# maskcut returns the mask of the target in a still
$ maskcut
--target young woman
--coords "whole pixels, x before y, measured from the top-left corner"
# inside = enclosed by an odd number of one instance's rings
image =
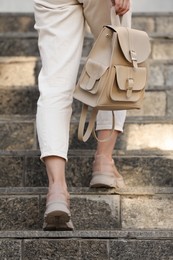
[[[41,159],[45,162],[49,183],[49,190],[47,196],[46,209],[44,217],[44,230],[72,230],[73,226],[70,219],[69,196],[66,183],[65,174],[65,166],[67,157],[69,138],[69,128],[72,109],[73,93],[75,87],[76,79],[81,57],[84,36],[85,20],[87,23],[96,39],[104,24],[110,24],[110,8],[114,4],[116,13],[121,16],[130,10],[130,0],[35,0],[35,18],[36,22],[35,26],[39,35],[38,44],[40,52],[42,64],[42,68],[39,77],[39,86],[40,96],[38,101],[36,121],[37,121],[37,129],[41,153]],[[93,164],[93,171],[90,187],[124,187],[124,182],[122,177],[117,171],[112,158],[112,154],[116,141],[119,132],[123,132],[123,127],[126,115],[126,111],[115,111],[115,117],[116,123],[114,132],[110,140],[106,142],[99,142],[97,147]],[[97,117],[97,129],[99,138],[103,139],[109,134],[112,124],[112,117],[110,111],[100,111]],[[129,24],[130,22],[130,11],[129,13]]]

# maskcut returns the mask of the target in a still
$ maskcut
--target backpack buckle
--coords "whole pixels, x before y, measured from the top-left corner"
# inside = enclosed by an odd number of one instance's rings
[[[128,99],[129,98],[131,97],[134,84],[134,79],[132,78],[128,78],[127,81],[127,95],[126,93]]]
[[[137,68],[138,67],[137,60],[137,55],[135,51],[134,50],[130,50],[130,55],[133,65],[134,68]]]

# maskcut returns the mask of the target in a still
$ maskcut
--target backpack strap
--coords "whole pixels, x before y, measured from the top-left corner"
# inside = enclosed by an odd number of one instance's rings
[[[82,110],[81,112],[79,124],[78,131],[78,139],[81,141],[86,142],[89,138],[94,128],[97,114],[98,112],[99,111],[95,108],[92,110],[88,126],[84,134],[84,130],[85,126],[88,110],[88,105],[84,104],[82,106]]]
[[[78,139],[81,141],[86,142],[89,138],[92,132],[95,138],[98,142],[105,142],[109,140],[110,140],[111,137],[115,127],[115,118],[114,111],[112,111],[112,126],[110,135],[104,139],[99,139],[97,136],[94,128],[95,126],[96,117],[98,112],[98,109],[94,108],[92,109],[91,114],[89,121],[88,126],[84,134],[84,130],[87,117],[88,111],[88,105],[84,104],[83,103],[80,118],[78,130]]]

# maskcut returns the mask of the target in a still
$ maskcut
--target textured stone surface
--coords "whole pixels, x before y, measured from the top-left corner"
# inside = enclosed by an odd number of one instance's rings
[[[132,196],[130,195],[137,196],[151,196],[158,195],[162,196],[170,194],[173,194],[173,187],[163,187],[155,186],[157,187],[151,186],[136,186],[134,190],[134,187],[126,186],[126,187],[122,189],[116,189],[112,188],[108,189],[106,188],[99,188],[79,187],[68,187],[69,193],[76,196],[79,195],[109,195]],[[29,196],[29,195],[33,196],[37,195],[41,195],[46,196],[48,189],[48,187],[0,187],[0,195],[5,196],[9,196],[13,195],[17,196],[21,195],[21,196],[25,195]]]
[[[39,203],[38,196],[1,196],[0,201],[0,230],[29,230],[38,229],[40,226],[39,205]]]
[[[169,34],[172,33],[172,29],[171,25],[173,20],[171,14],[163,14],[165,13],[160,14],[154,13],[150,14],[138,13],[134,13],[132,19],[132,21],[133,27],[146,31],[149,33],[156,32],[160,33],[165,33]],[[0,32],[15,32],[25,32],[30,31],[30,32],[34,31],[34,18],[33,14],[16,13],[4,14],[2,12],[0,19]]]
[[[44,238],[49,239],[53,239],[57,238],[58,239],[71,238],[75,239],[79,238],[86,239],[94,239],[98,238],[105,239],[124,239],[129,240],[127,239],[146,240],[168,240],[168,241],[173,239],[173,230],[163,230],[151,229],[149,230],[145,229],[141,230],[125,229],[117,229],[113,230],[85,230],[63,231],[30,231],[0,231],[0,238],[8,238],[12,239],[14,238],[27,239],[31,240],[32,239]]]
[[[132,110],[128,111],[127,115],[130,116],[165,116],[166,112],[166,105],[167,100],[166,93],[163,91],[158,92],[154,91],[150,92],[149,91],[145,93],[143,104],[140,110]]]
[[[173,87],[172,90],[167,92],[168,99],[167,102],[167,114],[172,117],[173,117]]]
[[[0,121],[0,149],[3,150],[20,150],[31,149],[35,148],[35,129],[34,122],[30,121],[32,122],[10,122]]]
[[[120,227],[120,216],[119,199],[120,199],[118,195],[82,195],[76,196],[78,195],[72,195],[71,198],[71,211],[73,223],[75,227],[75,229],[80,230],[93,230],[91,229],[99,230],[103,230],[107,229],[109,230],[114,229]],[[41,207],[41,214],[43,215],[45,208],[45,200],[46,199],[42,198]]]
[[[171,58],[171,60],[167,59],[169,60],[150,60],[149,63],[149,73],[147,90],[161,90],[163,91],[172,89],[173,85],[173,73],[172,75],[173,67],[173,63]]]
[[[54,259],[63,260],[76,260],[80,259],[80,246],[79,241],[75,240],[50,240],[46,240],[39,239],[41,240],[25,240],[24,243],[23,255],[24,253],[23,259],[26,260],[34,259],[41,260],[45,259],[48,260]]]
[[[167,60],[172,60],[173,58],[173,40],[162,41],[160,39],[160,42],[155,42],[153,45],[153,47],[152,58],[158,60],[166,59]]]
[[[89,185],[91,178],[92,170],[92,166],[93,158],[89,156],[90,157],[85,156],[84,158],[80,157],[80,160],[79,158],[69,157],[69,160],[66,169],[66,177],[69,184],[71,186],[77,187],[77,186],[81,187],[81,186],[85,187],[89,187]]]
[[[7,38],[7,36],[3,37],[1,34],[0,41],[0,55],[1,57],[8,56],[39,56],[39,53],[37,45],[37,39],[36,34],[31,35],[27,35],[21,34],[23,35],[17,34],[19,35],[14,34],[10,34]]]
[[[110,241],[110,260],[131,260],[129,259],[138,260],[167,260],[172,260],[173,258],[173,241],[171,240],[166,241],[162,240],[163,241],[155,240],[152,241],[148,240],[139,241],[131,240],[122,240],[118,241],[114,240],[115,241]]]
[[[25,88],[18,89],[12,88],[7,90],[5,89],[1,89],[0,92],[0,114],[8,114],[35,115],[36,111],[36,105],[38,97],[38,91],[36,87],[23,87]],[[141,109],[139,110],[134,110],[128,111],[128,115],[143,116],[161,116],[166,114],[167,98],[166,93],[162,92],[164,91],[158,92],[151,92],[147,91],[145,95],[145,97],[143,105]],[[77,116],[80,114],[81,108],[81,104],[75,100],[73,106],[73,116]],[[169,99],[169,94],[168,97]]]
[[[1,56],[0,61],[0,75],[1,79],[0,86],[8,87],[11,86],[32,86],[36,84],[35,79],[35,74],[36,62],[37,62],[36,58],[32,57],[27,58],[23,57],[6,58],[8,57],[2,58]]]
[[[89,259],[96,260],[108,260],[109,258],[109,245],[108,241],[104,239],[103,240],[99,240],[97,239],[95,240],[89,240],[81,241],[81,259],[84,260],[91,260]]]
[[[145,124],[147,125],[141,124],[142,125],[137,124],[129,125],[126,130],[128,134],[127,133],[126,139],[127,137],[127,150],[131,150],[150,149],[171,150],[173,149],[173,124],[167,124],[159,123],[157,124]]]
[[[6,187],[10,186],[12,187],[23,186],[23,182],[24,166],[24,158],[20,157],[7,157],[1,156],[0,159],[0,166],[1,164],[0,171],[0,187]]]
[[[156,17],[156,24],[157,32],[169,35],[172,35],[172,29],[173,19],[172,15],[167,14],[165,17]]]
[[[48,180],[46,172],[45,165],[41,162],[40,157],[40,156],[36,157],[26,157],[25,164],[25,186],[32,187],[48,186]]]
[[[173,217],[172,215],[173,207],[172,203],[173,195],[171,194],[145,195],[141,193],[141,195],[127,195],[122,193],[122,195],[106,195],[87,194],[71,195],[71,207],[72,219],[76,230],[112,230],[123,227],[125,229],[173,229]],[[12,195],[1,195],[0,202],[1,211],[0,218],[0,230],[42,230],[43,215],[45,210],[45,195],[41,195],[41,200],[39,204],[39,195]],[[120,196],[121,198],[121,209],[120,206]]]
[[[136,117],[127,118],[124,126],[124,130],[123,134],[119,135],[115,149],[124,151],[131,150],[158,150],[162,151],[171,150],[173,149],[172,139],[173,141],[173,121],[171,117],[169,118],[160,117],[156,118],[156,117],[152,118],[142,117],[144,118]],[[78,140],[77,136],[78,126],[78,122],[73,121],[70,132],[70,149],[96,149],[96,141],[92,135],[89,140],[85,143]],[[169,110],[170,116],[172,112],[171,108],[172,104],[171,96],[170,94],[169,101]],[[128,112],[129,115],[133,112]],[[132,113],[139,113],[137,111]],[[149,111],[147,107],[145,108]]]
[[[172,187],[173,185],[173,180],[172,176],[173,170],[173,158],[160,157],[158,156],[152,158],[146,157],[141,157],[133,156],[135,157],[123,158],[115,158],[115,161],[118,169],[122,174],[124,177],[126,183],[129,187],[140,186],[159,186]]]
[[[4,35],[0,34],[0,54],[2,57],[7,56],[34,56],[38,57],[39,53],[37,45],[37,34],[35,33],[22,33],[18,34],[14,33],[12,33]],[[155,38],[152,39],[152,44],[153,46],[151,55],[152,59],[156,60],[165,59],[172,60],[173,55],[172,46],[172,40],[162,40]],[[84,40],[84,46],[82,54],[83,57],[86,57],[91,49],[91,48],[93,44],[93,38],[89,35],[87,35]]]
[[[6,34],[0,34],[0,56],[4,57],[5,56],[9,57],[10,56],[34,56],[38,57],[39,55],[37,40],[37,33],[10,33]],[[93,39],[90,35],[84,38],[84,45],[83,49],[82,56],[87,56],[93,44]]]
[[[78,239],[58,239],[57,240],[55,236],[54,239],[34,239],[14,240],[10,240],[2,239],[0,243],[2,246],[0,253],[1,259],[12,259],[16,260],[21,259],[27,260],[34,259],[43,259],[50,260],[54,259],[73,260],[84,260],[88,259],[111,260],[117,259],[118,260],[127,260],[131,259],[136,260],[173,260],[173,240],[166,239],[152,240],[145,240],[123,239],[112,239],[110,240],[102,238],[100,239],[84,239],[86,240]],[[55,235],[55,232],[51,233]],[[22,250],[20,249],[22,244]]]
[[[164,71],[165,67],[163,63],[159,64],[161,63],[155,64],[157,63],[150,63],[149,70],[149,75],[148,82],[149,88],[153,88],[153,86],[157,86],[158,87],[163,88],[164,82],[165,84]]]
[[[153,17],[147,17],[147,20],[146,17],[140,17],[136,15],[134,16],[133,17],[132,22],[132,26],[133,28],[145,31],[148,33],[153,33],[155,30],[155,19],[154,21]]]
[[[34,31],[34,18],[33,14],[16,14],[14,13],[6,14],[1,13],[0,20],[0,32],[12,32],[16,31],[17,32],[21,32]]]
[[[27,115],[31,115],[35,116],[36,112],[36,108],[37,102],[39,96],[38,87],[36,86],[24,86],[20,88],[11,87],[9,88],[0,88],[0,114],[7,114],[5,115],[14,114]],[[80,103],[76,100],[74,100],[73,105],[73,115],[79,115],[79,114],[81,110],[81,103]]]
[[[125,197],[121,198],[121,211],[122,227],[125,228],[154,229],[152,228],[161,229],[172,229],[173,227],[173,216],[172,214],[173,210],[173,206],[172,201],[173,197],[172,195],[162,196],[162,197],[158,195],[159,196],[143,197]]]
[[[7,88],[9,89],[1,88],[0,91],[0,114],[12,114],[29,115],[27,114],[35,115],[36,111],[36,105],[38,97],[38,91],[37,87],[30,87],[26,86],[19,89],[13,88]]]
[[[166,76],[165,74],[166,79],[165,82],[166,80],[166,85],[171,87],[172,91],[173,89],[173,65],[171,65],[167,67],[166,70],[166,74],[165,72]]]
[[[106,230],[104,229],[112,230],[120,227],[120,211],[119,204],[120,199],[119,195],[82,195],[71,195],[71,209],[72,219],[76,230]],[[45,210],[46,201],[45,200],[45,195],[41,195],[41,200],[39,200],[39,195],[26,195],[24,193],[20,195],[15,195],[9,194],[5,195],[1,195],[0,200],[0,230],[41,230],[43,222],[43,217]]]
[[[129,156],[124,156],[117,154],[114,156],[116,165],[121,174],[124,176],[126,183],[129,187],[140,186],[147,187],[145,186],[163,187],[161,186],[169,187],[173,187],[173,180],[172,176],[173,168],[173,157],[169,156],[164,156],[154,155],[150,156],[147,151],[147,155],[141,155],[136,154]],[[44,165],[40,162],[39,155],[21,155],[16,153],[15,155],[1,156],[0,159],[1,168],[0,175],[0,187],[15,186],[19,186],[23,185],[29,187],[47,187],[47,178]],[[69,160],[66,169],[66,176],[67,182],[69,187],[89,187],[89,183],[91,179],[92,167],[93,156],[91,155],[94,153],[89,150],[82,153],[82,151],[76,152],[74,150],[75,156],[69,154]]]
[[[127,185],[130,186],[151,186],[149,185],[156,186],[169,186],[173,185],[173,180],[172,176],[173,168],[173,159],[169,158],[155,157],[156,158],[142,157],[135,156],[133,157],[120,157],[115,157],[115,162],[117,167],[120,172],[124,177]],[[92,157],[87,158],[73,158],[69,157],[69,161],[67,169],[67,178],[69,185],[75,187],[79,186],[88,187],[91,178],[92,168]],[[82,166],[85,165],[85,167]]]
[[[0,259],[3,260],[20,260],[21,258],[21,240],[14,240],[0,239]]]

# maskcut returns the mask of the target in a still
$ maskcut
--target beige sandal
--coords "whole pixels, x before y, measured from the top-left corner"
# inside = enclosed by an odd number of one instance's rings
[[[54,218],[54,221],[48,223],[45,221],[44,220],[43,226],[43,230],[46,231],[73,231],[74,229],[74,228],[73,224],[71,220],[68,222],[61,223],[58,221],[59,220]]]
[[[105,188],[103,187],[110,188],[124,188],[125,186],[125,184],[123,178],[118,172],[115,166],[114,161],[115,160],[110,161],[103,155],[96,155],[93,164],[93,169],[92,178],[90,183],[90,187],[93,188]]]
[[[70,221],[71,216],[69,206],[69,194],[67,193],[59,193],[56,189],[56,187],[50,187],[49,190],[47,197],[46,210],[44,216],[43,230],[72,230],[74,229],[71,219]]]

